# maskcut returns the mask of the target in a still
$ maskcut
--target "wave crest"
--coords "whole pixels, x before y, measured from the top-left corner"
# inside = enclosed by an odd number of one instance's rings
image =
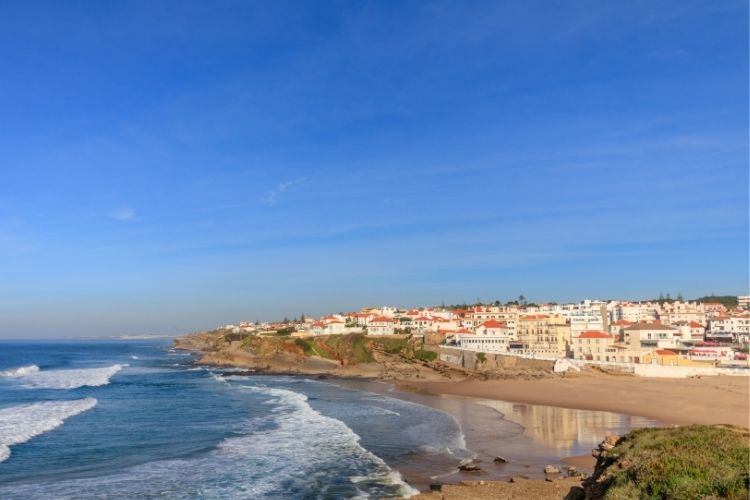
[[[110,382],[110,378],[121,370],[130,365],[124,364],[116,364],[108,367],[41,371],[36,365],[27,366],[4,372],[0,372],[0,376],[19,379],[24,386],[33,388],[56,389],[73,389],[85,386],[93,387],[106,385]]]
[[[0,463],[10,457],[10,446],[28,441],[36,436],[52,430],[62,425],[66,419],[93,408],[97,403],[97,399],[88,397],[83,399],[67,401],[48,401],[16,406],[0,409]]]
[[[3,371],[0,371],[0,377],[4,377],[13,378],[22,377],[34,373],[39,372],[40,368],[36,365],[30,365],[26,366],[23,366]]]

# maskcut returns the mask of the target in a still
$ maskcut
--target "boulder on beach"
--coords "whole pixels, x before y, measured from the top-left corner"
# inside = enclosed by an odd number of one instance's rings
[[[508,462],[509,461],[505,458],[501,456],[496,456],[493,461],[494,463],[499,464],[503,464]]]
[[[469,463],[467,464],[463,464],[458,467],[459,470],[463,472],[478,472],[482,470],[479,466],[473,463]]]
[[[548,465],[544,467],[544,473],[547,474],[555,474],[560,473],[560,470],[554,466],[552,465]]]

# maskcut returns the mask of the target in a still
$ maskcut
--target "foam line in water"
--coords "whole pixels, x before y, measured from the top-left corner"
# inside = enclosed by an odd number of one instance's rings
[[[359,435],[341,421],[321,414],[310,406],[306,395],[285,389],[254,386],[249,386],[251,390],[272,396],[276,400],[272,404],[282,404],[281,408],[274,409],[274,420],[277,427],[267,432],[252,434],[252,447],[265,451],[267,458],[271,458],[277,467],[295,467],[293,458],[301,455],[320,462],[329,464],[346,463],[357,469],[370,470],[369,475],[352,474],[349,479],[355,484],[366,481],[396,486],[402,496],[411,496],[419,492],[405,483],[398,472],[393,470],[380,458],[361,446]],[[235,453],[248,445],[247,438],[230,438],[221,444],[220,448],[229,453]],[[295,476],[297,471],[289,471],[289,476]]]
[[[26,442],[34,437],[54,429],[62,425],[66,419],[93,408],[97,404],[97,400],[93,398],[86,398],[78,400],[62,401],[47,401],[9,407],[0,410],[0,464],[10,456],[10,446]]]
[[[0,376],[18,379],[24,386],[34,388],[59,389],[73,389],[85,386],[89,386],[93,387],[105,385],[109,383],[111,377],[125,367],[130,366],[126,364],[118,364],[107,367],[78,369],[52,370],[44,370],[40,371],[37,366],[35,371],[29,367],[22,367],[15,370],[13,375],[3,371]],[[27,369],[24,373],[17,373],[22,369]]]
[[[30,365],[9,369],[10,370],[0,371],[0,377],[15,378],[22,377],[34,373],[39,372],[40,368],[36,365]]]

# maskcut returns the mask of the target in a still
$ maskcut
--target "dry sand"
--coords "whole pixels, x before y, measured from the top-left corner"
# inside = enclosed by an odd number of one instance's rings
[[[469,380],[457,382],[411,381],[398,384],[403,389],[432,394],[445,394],[578,409],[595,410],[647,417],[668,424],[730,424],[748,427],[750,423],[750,377],[738,376],[720,376],[684,379],[649,378],[597,374],[591,375],[531,380],[497,380],[483,381]]]

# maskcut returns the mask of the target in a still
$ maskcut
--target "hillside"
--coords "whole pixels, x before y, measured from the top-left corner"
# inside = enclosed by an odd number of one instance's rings
[[[362,334],[333,335],[303,338],[294,338],[285,334],[263,336],[231,333],[225,330],[198,333],[175,339],[174,344],[176,348],[191,350],[202,354],[199,364],[234,366],[266,372],[302,374],[327,374],[341,376],[357,376],[390,379],[447,379],[469,376],[468,372],[447,367],[437,362],[436,346],[423,344],[422,339],[405,336],[383,337],[368,337]]]

